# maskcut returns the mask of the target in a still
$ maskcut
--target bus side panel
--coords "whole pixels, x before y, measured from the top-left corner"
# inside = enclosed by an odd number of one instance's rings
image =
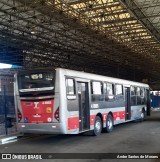
[[[104,95],[97,95],[91,94],[91,117],[90,121],[91,129],[95,128],[94,127],[94,120],[95,116],[99,113],[102,115],[103,121],[103,127],[106,127],[106,123],[107,117],[109,112],[111,112],[112,116],[113,116],[114,124],[116,124],[120,123],[125,122],[125,104],[124,95],[118,96],[118,95],[114,98],[108,98]]]
[[[141,119],[139,118],[141,118],[141,114],[143,107],[146,112],[146,105],[138,105],[136,106],[131,106],[131,115],[132,113],[131,120]]]
[[[15,110],[16,122],[18,122],[18,115],[17,117],[18,111],[17,113],[18,109],[17,111],[18,105],[18,96],[17,91],[18,93],[17,80],[17,74],[15,74],[14,77],[14,96]]]
[[[64,134],[68,134],[68,123],[67,125],[68,121],[67,119],[68,117],[67,105],[66,90],[65,71],[61,69],[58,69],[57,72],[58,76],[57,76],[59,79],[58,84],[59,84],[58,88],[60,93],[59,93],[60,111],[60,120],[62,128],[61,129],[63,133]]]
[[[15,80],[14,85],[14,89],[15,103],[15,109],[17,121],[17,124],[19,122],[18,119],[18,110],[22,115],[23,113],[22,112],[20,100],[18,87],[17,74],[15,74]],[[22,121],[23,119],[23,114],[22,116]]]
[[[99,113],[101,114],[103,119],[102,118],[103,122],[102,120],[103,124],[103,128],[106,127],[106,120],[109,112],[110,113],[113,115],[114,125],[117,124],[124,122],[125,122],[125,107],[118,107],[116,108],[111,108],[97,109],[93,109],[91,110],[90,119],[90,129],[93,130],[94,128],[94,121],[97,114]]]

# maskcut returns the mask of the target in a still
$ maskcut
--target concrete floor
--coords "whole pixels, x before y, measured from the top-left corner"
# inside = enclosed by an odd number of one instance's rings
[[[108,134],[103,132],[100,136],[96,137],[86,135],[46,135],[36,136],[38,135],[24,137],[19,139],[16,143],[12,143],[0,146],[0,153],[160,153],[160,111],[152,111],[151,117],[147,118],[144,122],[132,122],[115,126],[113,132]],[[114,161],[112,162],[121,161],[143,161],[156,162],[160,161],[160,159],[156,160],[157,159],[144,159],[146,160],[138,159],[134,160],[130,159],[123,160],[119,159],[110,160],[106,159],[100,159],[96,160],[92,159],[85,159],[81,160],[77,159],[71,160],[64,160],[69,162],[72,161],[88,161],[86,162],[95,161]],[[43,161],[65,161],[61,159],[59,160],[40,160]],[[27,161],[26,159],[22,161]]]

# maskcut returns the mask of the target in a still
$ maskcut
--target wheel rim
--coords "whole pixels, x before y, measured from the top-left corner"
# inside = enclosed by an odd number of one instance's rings
[[[100,132],[101,128],[101,124],[98,120],[95,124],[96,131],[99,132]]]
[[[141,118],[144,119],[144,113],[142,111],[141,116]]]
[[[111,129],[113,125],[112,120],[110,118],[107,122],[108,128]]]

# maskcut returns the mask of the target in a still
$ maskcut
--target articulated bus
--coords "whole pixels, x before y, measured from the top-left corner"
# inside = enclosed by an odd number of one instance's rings
[[[114,125],[135,120],[143,120],[146,115],[150,115],[150,100],[149,85],[141,83],[125,80],[88,73],[65,69],[59,68],[55,69],[40,69],[28,71],[22,71],[15,74],[15,83],[14,87],[17,118],[18,130],[23,133],[50,134],[76,134],[89,131],[94,135],[99,135],[102,131],[111,132]]]

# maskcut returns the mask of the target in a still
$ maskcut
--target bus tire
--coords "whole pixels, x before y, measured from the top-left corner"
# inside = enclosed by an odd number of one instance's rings
[[[102,122],[100,117],[98,116],[97,115],[95,119],[94,126],[93,135],[96,136],[100,135],[102,131]]]
[[[140,122],[141,120],[141,122],[144,121],[145,115],[145,111],[146,110],[142,109],[141,114]]]
[[[104,131],[108,133],[112,132],[113,128],[113,118],[111,114],[108,114],[106,122],[106,127],[104,129],[106,130]]]

